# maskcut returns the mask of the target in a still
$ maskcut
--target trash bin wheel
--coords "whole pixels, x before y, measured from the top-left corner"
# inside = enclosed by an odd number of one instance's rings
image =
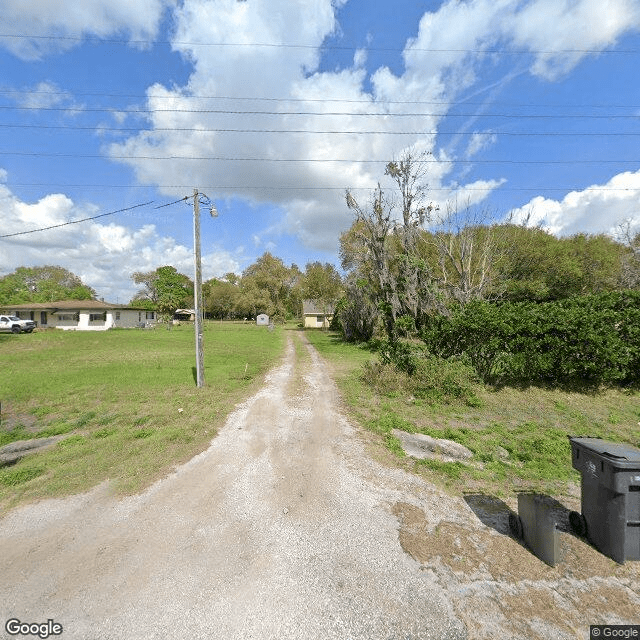
[[[523,538],[523,528],[521,519],[518,515],[514,513],[509,513],[509,527],[514,537],[519,540]]]
[[[573,532],[577,535],[581,537],[585,537],[587,532],[587,525],[586,520],[582,514],[575,511],[571,511],[569,515],[569,520],[570,526]]]

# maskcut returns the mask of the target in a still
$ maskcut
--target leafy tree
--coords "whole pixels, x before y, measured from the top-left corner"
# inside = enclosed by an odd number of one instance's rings
[[[250,316],[254,316],[262,312],[266,313],[276,319],[284,320],[287,315],[287,304],[289,300],[291,285],[291,271],[280,258],[275,257],[267,251],[255,263],[251,265],[243,272],[240,284],[241,292],[237,305],[238,311]]]
[[[85,300],[95,298],[96,292],[90,287],[82,283],[80,278],[63,267],[48,265],[40,267],[20,267],[14,272],[0,279],[0,302],[4,304],[18,304],[32,302],[50,302],[62,300]]]
[[[339,300],[336,306],[332,327],[341,329],[346,340],[366,342],[370,340],[373,336],[379,316],[376,304],[376,293],[369,280],[362,278],[358,278],[356,273],[352,272],[345,278],[345,296]]]
[[[500,262],[499,284],[502,289],[498,292],[504,299],[546,301],[563,299],[572,296],[615,290],[621,287],[625,246],[606,235],[577,234],[567,238],[558,238],[541,229],[512,225],[502,225],[497,236],[501,245],[502,256]]]
[[[231,272],[224,274],[223,280],[233,285],[238,285],[240,281],[240,276],[232,272]]]
[[[204,306],[207,312],[216,318],[221,319],[227,318],[231,316],[240,294],[240,289],[238,285],[231,282],[227,279],[221,280],[214,278],[203,283]]]
[[[343,290],[342,283],[342,278],[333,265],[327,263],[313,262],[306,265],[305,273],[301,280],[301,291],[304,298],[314,300],[319,306],[322,312],[326,314],[333,310],[336,302],[341,295]]]
[[[158,275],[156,270],[152,271],[146,272],[134,272],[131,276],[135,284],[140,285],[140,284],[144,285],[143,288],[138,291],[131,302],[138,301],[148,300],[155,304],[157,303],[158,296],[156,286]]]
[[[302,288],[303,274],[295,263],[289,268],[287,278],[285,282],[287,290],[287,296],[285,305],[288,318],[300,318],[302,314],[302,306],[303,292]]]
[[[234,305],[234,312],[241,317],[250,318],[254,318],[261,313],[269,313],[272,307],[272,302],[267,290],[261,289],[253,283],[243,282]]]
[[[145,300],[151,301],[155,306],[161,315],[170,316],[179,308],[184,308],[193,304],[193,283],[188,277],[180,273],[172,266],[162,266],[151,272],[136,272],[131,276],[136,284],[143,284],[144,288],[137,294],[132,301],[138,303]]]

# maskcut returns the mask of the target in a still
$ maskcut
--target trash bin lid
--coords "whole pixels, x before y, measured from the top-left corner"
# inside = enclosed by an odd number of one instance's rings
[[[640,468],[640,449],[627,444],[611,442],[596,438],[586,438],[570,437],[571,444],[591,451],[609,462],[612,466],[624,469],[633,468]]]

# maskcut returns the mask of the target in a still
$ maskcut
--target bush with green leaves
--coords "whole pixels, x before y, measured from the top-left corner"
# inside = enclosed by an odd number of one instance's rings
[[[427,353],[415,357],[415,367],[411,374],[389,361],[370,361],[364,364],[363,380],[380,394],[392,397],[403,395],[421,399],[434,404],[457,402],[461,401],[471,406],[478,406],[479,400],[475,393],[478,382],[476,374],[471,367],[455,359],[445,360]]]
[[[548,303],[490,303],[483,301],[472,302],[453,313],[451,317],[435,316],[421,332],[421,337],[430,352],[444,358],[464,358],[485,382],[527,382],[609,384],[637,384],[640,380],[640,291],[623,291],[576,297]]]

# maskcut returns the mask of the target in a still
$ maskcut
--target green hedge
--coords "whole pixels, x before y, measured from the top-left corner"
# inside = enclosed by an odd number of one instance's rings
[[[420,335],[431,352],[442,357],[465,357],[485,382],[533,382],[610,384],[615,383],[630,384],[640,382],[640,291],[626,291],[574,297],[550,303],[502,303],[472,302],[449,317],[433,317]]]

